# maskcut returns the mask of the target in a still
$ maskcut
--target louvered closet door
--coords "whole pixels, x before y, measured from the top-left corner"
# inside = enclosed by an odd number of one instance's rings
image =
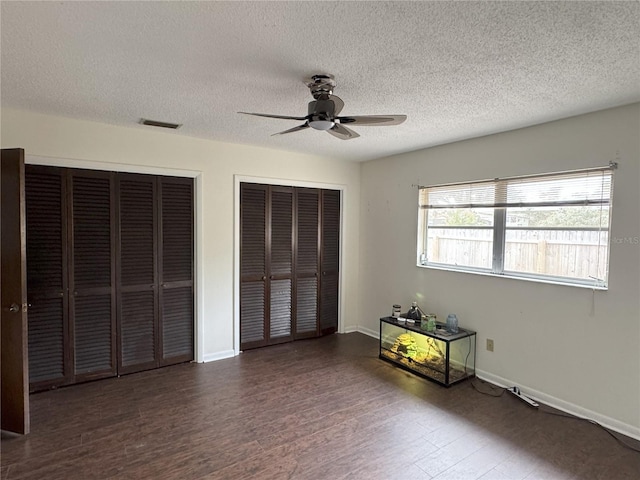
[[[268,300],[266,293],[267,267],[266,241],[267,237],[267,199],[268,187],[261,185],[257,185],[241,183],[240,200],[241,204],[240,251],[240,346],[242,350],[266,345],[268,338],[267,316]]]
[[[268,260],[269,274],[268,288],[270,301],[268,322],[269,326],[269,344],[281,343],[292,340],[292,301],[293,279],[292,275],[293,265],[293,189],[288,187],[271,187],[269,227],[270,235],[268,242],[270,255]]]
[[[336,332],[338,327],[339,269],[340,233],[340,191],[330,190],[322,190],[322,217],[321,222],[322,226],[321,245],[321,268],[322,272],[320,290],[320,330],[323,335]]]
[[[30,390],[35,391],[71,382],[72,373],[66,340],[69,336],[66,236],[66,224],[63,205],[66,192],[63,171],[55,168],[26,165],[25,169],[27,278],[28,301],[30,305],[28,313],[28,346]]]
[[[296,261],[295,272],[294,333],[296,339],[315,337],[319,332],[318,326],[319,234],[319,201],[320,191],[315,189],[297,188],[295,192],[296,248],[295,255]]]
[[[113,174],[106,172],[72,171],[70,173],[72,233],[71,240],[71,275],[70,280],[71,298],[70,311],[72,329],[70,337],[75,378],[76,382],[116,375],[115,314],[115,303],[114,220],[112,212]]]
[[[193,360],[194,330],[193,255],[193,183],[192,179],[161,178],[160,183],[161,212],[160,261],[160,304],[161,364],[165,365]]]
[[[157,367],[159,363],[158,312],[157,277],[157,249],[156,186],[157,182],[155,177],[143,175],[118,174],[117,179],[119,206],[119,230],[118,269],[117,284],[119,300],[118,305],[118,334],[119,338],[118,369],[119,373],[129,373]]]

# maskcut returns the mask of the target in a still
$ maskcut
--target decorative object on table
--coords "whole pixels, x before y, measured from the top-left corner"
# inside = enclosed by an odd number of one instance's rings
[[[458,325],[458,319],[456,315],[457,314],[450,314],[447,316],[446,325],[446,330],[450,333],[458,333],[459,330]]]
[[[436,330],[436,315],[434,314],[428,314],[427,316],[426,314],[427,320],[427,326],[426,330],[429,332],[435,332]]]
[[[406,313],[405,317],[414,321],[420,321],[422,317],[423,313],[421,309],[418,307],[417,302],[413,301],[411,307],[407,313]]]
[[[401,316],[401,305],[397,304],[394,304],[392,308],[392,317],[393,317],[397,318]]]

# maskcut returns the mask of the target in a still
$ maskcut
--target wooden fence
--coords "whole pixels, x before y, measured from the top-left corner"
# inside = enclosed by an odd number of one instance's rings
[[[508,230],[505,242],[505,271],[521,272],[578,278],[603,278],[606,268],[608,252],[608,233],[595,231],[560,231]],[[492,268],[492,230],[436,229],[430,228],[428,240],[428,261],[464,266]]]

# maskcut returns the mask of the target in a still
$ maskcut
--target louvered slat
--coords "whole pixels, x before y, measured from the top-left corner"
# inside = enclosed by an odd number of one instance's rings
[[[265,274],[265,253],[266,238],[265,233],[266,211],[266,190],[261,188],[257,189],[246,185],[242,185],[241,196],[241,276],[261,275]]]
[[[137,365],[155,361],[155,350],[154,291],[143,291],[141,292],[122,292],[121,297],[121,355],[121,361],[123,366]]]
[[[60,174],[53,170],[46,172],[35,170],[27,165],[25,171],[26,221],[27,283],[29,291],[40,288],[55,289],[62,290],[63,284],[62,178]]]
[[[298,274],[305,272],[317,272],[318,268],[318,192],[314,190],[310,191],[299,189],[297,196],[297,270]]]
[[[73,240],[74,284],[75,288],[102,287],[107,287],[111,285],[111,234],[110,211],[110,178],[83,177],[75,174],[72,178],[73,184],[73,215],[74,235]]]
[[[52,299],[43,299],[32,304],[29,310],[28,319],[29,379],[31,384],[64,377],[64,338],[63,315],[63,298],[54,298]]]
[[[270,338],[275,338],[291,335],[291,312],[292,284],[291,279],[271,280],[270,333]]]
[[[292,252],[293,248],[292,241],[292,205],[293,199],[292,191],[284,191],[272,190],[271,207],[271,275],[286,275],[291,273],[292,269]]]
[[[193,359],[193,292],[191,286],[178,288],[164,289],[162,293],[162,299],[163,315],[162,322],[163,358],[168,359],[172,357],[185,356],[189,356]]]
[[[241,343],[244,344],[265,340],[265,322],[264,318],[265,306],[265,289],[263,281],[257,282],[243,282],[241,286],[241,314]]]
[[[88,297],[74,297],[75,351],[75,371],[76,375],[108,370],[112,369],[112,347],[111,326],[112,322],[111,313],[111,295],[95,295]]]
[[[297,333],[316,331],[318,314],[317,309],[317,277],[309,277],[307,278],[298,278],[297,283],[297,292],[296,299],[297,303],[296,330]]]
[[[125,179],[120,179],[120,254],[121,258],[120,265],[120,282],[126,286],[142,284],[152,284],[154,279],[154,197],[153,178],[139,180]]]
[[[163,281],[168,282],[192,280],[193,234],[192,221],[193,213],[193,192],[192,183],[178,183],[162,181],[162,257]]]

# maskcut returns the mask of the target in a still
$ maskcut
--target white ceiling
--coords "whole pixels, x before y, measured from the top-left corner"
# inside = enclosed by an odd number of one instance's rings
[[[154,128],[136,125],[141,117],[185,124],[176,134],[360,161],[526,126],[583,113],[640,101],[640,4],[636,2],[156,2],[1,2],[1,106],[140,128]],[[316,73],[333,73],[338,84],[334,92],[346,102],[342,115],[407,114],[409,119],[400,126],[355,128],[362,137],[346,142],[312,129],[273,138],[270,134],[295,126],[298,122],[238,115],[244,111],[303,116],[312,97],[302,80]]]

